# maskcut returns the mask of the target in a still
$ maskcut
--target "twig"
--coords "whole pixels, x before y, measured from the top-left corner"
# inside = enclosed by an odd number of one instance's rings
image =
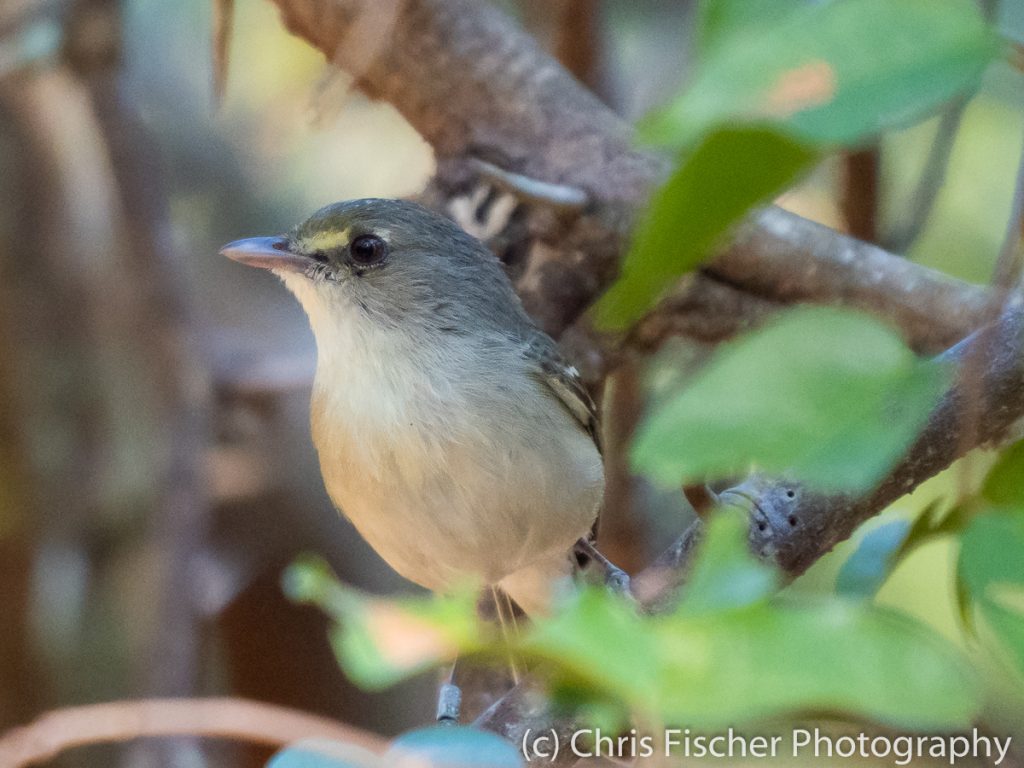
[[[910,210],[903,225],[896,228],[882,241],[887,249],[897,253],[904,253],[918,237],[926,224],[945,181],[949,160],[968,99],[962,98],[948,106],[941,116],[936,133],[917,184],[911,197]]]
[[[842,153],[842,175],[840,193],[840,205],[848,232],[852,236],[867,242],[876,242],[878,238],[878,220],[881,150],[879,145]]]
[[[0,737],[0,764],[6,768],[21,768],[46,762],[62,752],[82,746],[152,737],[187,736],[238,740],[277,748],[309,737],[342,741],[378,753],[385,751],[386,741],[374,734],[322,717],[270,704],[235,698],[211,698],[206,699],[149,699],[88,705],[57,710],[44,714],[29,725],[14,729]]]
[[[992,278],[992,283],[997,289],[1010,290],[1019,282],[1024,271],[1024,151],[1022,151],[1015,182],[1015,188],[1005,237],[997,261]]]

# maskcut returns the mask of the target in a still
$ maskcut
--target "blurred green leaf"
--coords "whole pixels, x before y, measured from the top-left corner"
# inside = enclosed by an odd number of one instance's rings
[[[979,686],[955,649],[931,630],[906,618],[863,603],[856,605],[834,600],[820,603],[757,605],[741,611],[695,618],[671,617],[656,623],[664,658],[655,709],[666,721],[716,727],[795,712],[820,711],[842,712],[912,728],[944,728],[968,725],[980,704]]]
[[[745,515],[733,510],[720,510],[715,513],[707,525],[699,552],[688,575],[679,611],[693,615],[747,606],[766,599],[780,587],[780,579],[775,569],[754,557],[746,545],[748,538],[748,523]]]
[[[719,513],[714,517],[695,557],[690,596],[683,599],[672,613],[640,619],[608,592],[595,590],[580,595],[551,620],[539,622],[525,643],[529,654],[546,660],[589,708],[602,695],[658,722],[684,722],[694,727],[713,728],[793,713],[819,710],[849,713],[912,727],[946,727],[966,724],[978,706],[978,688],[958,653],[932,631],[896,614],[836,600],[801,605],[767,600],[773,574],[754,560],[737,516]],[[733,576],[747,589],[729,589],[727,582]],[[718,611],[704,591],[720,597]]]
[[[962,532],[967,526],[972,517],[967,506],[958,504],[945,514],[939,517],[942,506],[940,501],[933,501],[918,515],[896,555],[897,562],[918,547],[939,537]]]
[[[452,661],[461,652],[470,653],[480,650],[488,641],[486,628],[478,622],[476,614],[476,589],[468,589],[448,595],[388,600],[372,597],[338,582],[324,561],[314,558],[303,558],[288,569],[285,575],[285,591],[294,599],[319,605],[336,623],[331,635],[333,647],[346,672],[357,684],[370,689],[382,688],[439,664]]]
[[[1003,451],[999,458],[988,474],[983,486],[982,495],[985,499],[993,504],[1003,506],[1019,506],[1024,508],[1024,440],[1015,443]]]
[[[574,596],[551,617],[535,623],[522,642],[522,650],[528,656],[553,662],[559,669],[564,685],[578,685],[583,689],[594,689],[610,699],[630,699],[624,693],[635,688],[648,689],[656,686],[660,670],[656,639],[653,634],[645,630],[645,624],[632,605],[600,588],[587,588]]]
[[[978,606],[982,615],[1011,654],[1021,673],[1024,674],[1024,509],[1012,512],[1000,511],[978,516],[971,523],[962,537],[958,571],[972,604]]]
[[[1019,610],[1014,610],[992,600],[983,602],[982,611],[986,620],[1000,638],[1009,651],[1021,674],[1024,675],[1024,615]]]
[[[919,361],[894,333],[875,320],[859,314],[827,308],[794,309],[766,327],[724,347],[678,393],[652,408],[637,431],[632,457],[635,468],[666,486],[743,473],[753,465],[771,473],[788,473],[818,489],[860,491],[879,481],[918,432],[947,381],[947,370],[931,362]]]
[[[973,0],[843,0],[835,2],[809,4],[793,13],[781,14],[773,23],[763,13],[758,24],[737,24],[720,34],[687,90],[668,108],[645,121],[641,132],[647,140],[675,147],[686,146],[712,126],[735,121],[762,123],[770,121],[800,140],[827,144],[850,144],[921,117],[958,94],[975,86],[985,67],[1000,47]]]
[[[965,528],[970,518],[966,506],[958,505],[940,517],[942,503],[937,500],[927,505],[917,516],[912,524],[904,520],[892,521],[871,531],[864,536],[857,549],[845,562],[837,577],[837,592],[842,595],[872,598],[899,563],[917,548],[935,539],[960,532]]]
[[[865,534],[854,552],[845,562],[837,575],[836,590],[838,594],[851,597],[873,598],[892,570],[897,552],[903,543],[911,527],[907,520],[896,520],[877,527]]]
[[[289,746],[276,753],[266,764],[266,768],[384,768],[384,765],[377,756],[360,747],[341,742],[324,739],[305,739]]]
[[[673,280],[693,268],[709,255],[724,233],[752,207],[782,191],[817,160],[817,153],[772,131],[759,128],[728,128],[713,132],[683,158],[668,182],[657,191],[636,230],[632,247],[623,264],[621,276],[596,306],[596,321],[606,328],[621,328],[638,318]]]
[[[805,6],[807,0],[703,0],[698,4],[696,29],[698,49],[705,54],[724,40],[743,32],[760,29],[766,26],[776,26],[784,17]]]
[[[406,764],[420,768],[521,768],[523,762],[517,749],[497,734],[468,726],[435,726],[408,732],[398,737],[384,758],[384,765]]]
[[[835,599],[803,604],[768,599],[774,578],[754,562],[737,518],[721,516],[714,518],[695,558],[693,592],[666,614],[642,617],[633,605],[604,589],[586,588],[569,597],[552,618],[537,618],[525,631],[509,640],[512,650],[522,658],[552,671],[552,687],[560,702],[612,722],[624,710],[647,722],[673,722],[711,729],[807,711],[839,712],[912,728],[951,728],[967,724],[978,707],[978,687],[956,651],[933,632],[910,620],[863,603],[854,604]],[[470,602],[451,605],[451,611],[437,611],[435,598],[417,598],[418,606],[394,607],[432,627],[434,632],[445,631],[447,621],[476,626]],[[450,636],[460,652],[471,654],[495,647],[507,650],[498,637],[465,631]],[[387,667],[389,680],[413,673],[414,666]],[[341,661],[349,671],[366,661],[342,652]],[[367,642],[389,641],[387,633],[365,632]],[[363,621],[346,608],[340,618],[347,623]],[[383,678],[379,673],[355,675],[376,684]],[[379,650],[373,658],[386,658],[392,654]],[[322,601],[334,610],[334,599]],[[727,584],[734,577],[739,587]]]

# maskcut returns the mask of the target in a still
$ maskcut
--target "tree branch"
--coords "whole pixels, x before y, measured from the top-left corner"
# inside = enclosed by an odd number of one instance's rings
[[[989,289],[969,284],[891,254],[878,247],[847,236],[774,206],[753,214],[736,232],[729,243],[705,269],[709,274],[766,299],[784,303],[809,302],[840,304],[872,313],[901,330],[910,345],[920,352],[941,352],[992,319]]]
[[[634,150],[630,128],[568,74],[526,34],[496,8],[473,0],[405,0],[392,9],[387,54],[363,59],[364,46],[354,44],[353,33],[378,6],[365,0],[274,0],[288,28],[321,50],[332,62],[354,74],[359,88],[394,105],[435,149],[439,171],[426,201],[454,216],[456,201],[470,194],[480,179],[479,159],[537,181],[581,190],[591,205],[576,216],[533,201],[524,204],[492,244],[509,265],[528,310],[546,330],[558,336],[612,280],[634,219],[667,167],[659,158]],[[937,352],[983,324],[986,290],[948,278],[779,209],[770,208],[751,218],[708,268],[710,273],[775,301],[842,301],[892,320],[917,350]]]
[[[270,704],[234,698],[212,698],[208,699],[153,699],[95,704],[50,711],[30,724],[10,731],[0,737],[0,764],[6,768],[21,768],[46,762],[62,752],[78,747],[111,742],[123,742],[145,737],[191,736],[237,740],[273,747],[280,747],[303,739],[318,738],[342,741],[380,754],[386,750],[386,741],[374,734],[325,718]]]
[[[752,515],[751,546],[761,557],[774,561],[790,576],[798,576],[868,519],[976,447],[1003,441],[1024,412],[1024,298],[1017,294],[1009,300],[999,320],[941,355],[939,359],[957,366],[959,377],[931,414],[927,424],[911,448],[874,491],[862,496],[816,493],[796,483],[756,475],[722,494],[723,502],[745,507]],[[678,574],[684,570],[703,523],[697,521],[638,581],[665,584],[666,570]],[[984,361],[979,381],[972,380],[979,360]]]

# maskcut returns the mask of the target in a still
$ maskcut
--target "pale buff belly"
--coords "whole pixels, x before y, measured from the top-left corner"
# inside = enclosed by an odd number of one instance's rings
[[[596,516],[603,493],[603,474],[599,455],[589,437],[565,414],[555,409],[545,416],[547,430],[523,429],[523,424],[509,423],[502,429],[477,431],[455,425],[392,425],[386,430],[355,429],[338,418],[325,420],[314,430],[327,492],[370,545],[402,576],[429,589],[442,590],[464,583],[493,584],[522,569],[565,557],[576,540],[587,533]],[[454,435],[445,441],[435,436],[446,428]]]

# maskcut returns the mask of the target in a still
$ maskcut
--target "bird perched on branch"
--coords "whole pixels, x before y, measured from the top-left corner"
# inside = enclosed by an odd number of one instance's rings
[[[585,546],[602,500],[604,481],[594,406],[573,369],[562,359],[553,340],[534,325],[522,307],[500,262],[488,249],[449,220],[409,201],[365,199],[326,206],[285,236],[251,238],[230,243],[220,252],[236,261],[274,271],[298,299],[309,316],[319,356],[311,406],[312,431],[328,495],[378,553],[403,577],[438,592],[470,580],[499,586],[528,613],[547,612],[556,583],[571,572],[573,545]]]

